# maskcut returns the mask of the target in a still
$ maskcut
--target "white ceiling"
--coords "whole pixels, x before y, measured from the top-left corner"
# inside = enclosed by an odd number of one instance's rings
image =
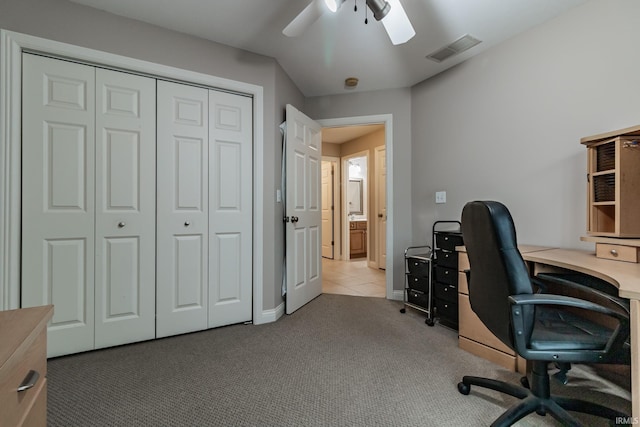
[[[281,31],[311,0],[71,0],[78,3],[178,31],[275,58],[306,97],[405,87],[409,87],[530,28],[548,20],[588,0],[401,0],[417,35],[404,45],[393,46],[380,22],[375,21],[369,11],[369,23],[364,25],[365,0],[347,0],[336,14],[326,13],[298,38],[287,38]],[[439,64],[424,57],[464,35],[469,34],[484,42]],[[360,83],[356,89],[345,89],[344,79],[351,76],[359,77]],[[358,7],[358,12],[354,12],[354,1]]]

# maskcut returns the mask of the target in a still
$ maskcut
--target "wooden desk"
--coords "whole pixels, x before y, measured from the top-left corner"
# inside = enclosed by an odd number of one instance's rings
[[[558,267],[591,275],[606,281],[617,287],[619,296],[630,299],[631,317],[631,377],[632,417],[640,417],[640,264],[608,260],[595,257],[595,253],[591,251],[560,249],[549,249],[540,251],[521,253],[526,261],[534,263],[534,271],[545,266]]]

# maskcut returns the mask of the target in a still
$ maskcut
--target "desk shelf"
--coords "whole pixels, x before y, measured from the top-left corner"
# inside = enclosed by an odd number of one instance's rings
[[[588,181],[587,234],[591,236],[629,237],[640,237],[640,218],[636,213],[640,208],[640,188],[637,184],[640,180],[640,126],[583,138],[580,142],[587,147],[587,165]]]

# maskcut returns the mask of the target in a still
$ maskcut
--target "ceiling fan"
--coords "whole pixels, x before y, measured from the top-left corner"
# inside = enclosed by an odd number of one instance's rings
[[[405,43],[415,35],[415,31],[399,0],[366,0],[366,4],[373,13],[376,20],[381,21],[390,38],[393,45],[397,45]],[[336,12],[346,0],[311,0],[307,7],[290,22],[283,30],[284,35],[290,37],[295,37],[301,34],[326,12]]]

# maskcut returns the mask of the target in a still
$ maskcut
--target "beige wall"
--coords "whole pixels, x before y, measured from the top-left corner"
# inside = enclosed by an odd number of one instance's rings
[[[340,164],[342,164],[342,158],[354,154],[364,152],[368,152],[367,175],[367,186],[368,192],[367,196],[369,219],[368,217],[369,225],[367,232],[369,251],[367,256],[369,260],[377,262],[375,246],[377,241],[375,222],[376,218],[372,217],[375,215],[375,175],[376,171],[375,158],[375,148],[381,146],[385,145],[385,128],[340,144],[329,143],[323,142],[322,147],[323,156],[328,156],[341,158]],[[346,220],[346,214],[342,212],[341,221]],[[340,223],[340,230],[343,230],[343,223]],[[340,241],[343,240],[341,235]]]

